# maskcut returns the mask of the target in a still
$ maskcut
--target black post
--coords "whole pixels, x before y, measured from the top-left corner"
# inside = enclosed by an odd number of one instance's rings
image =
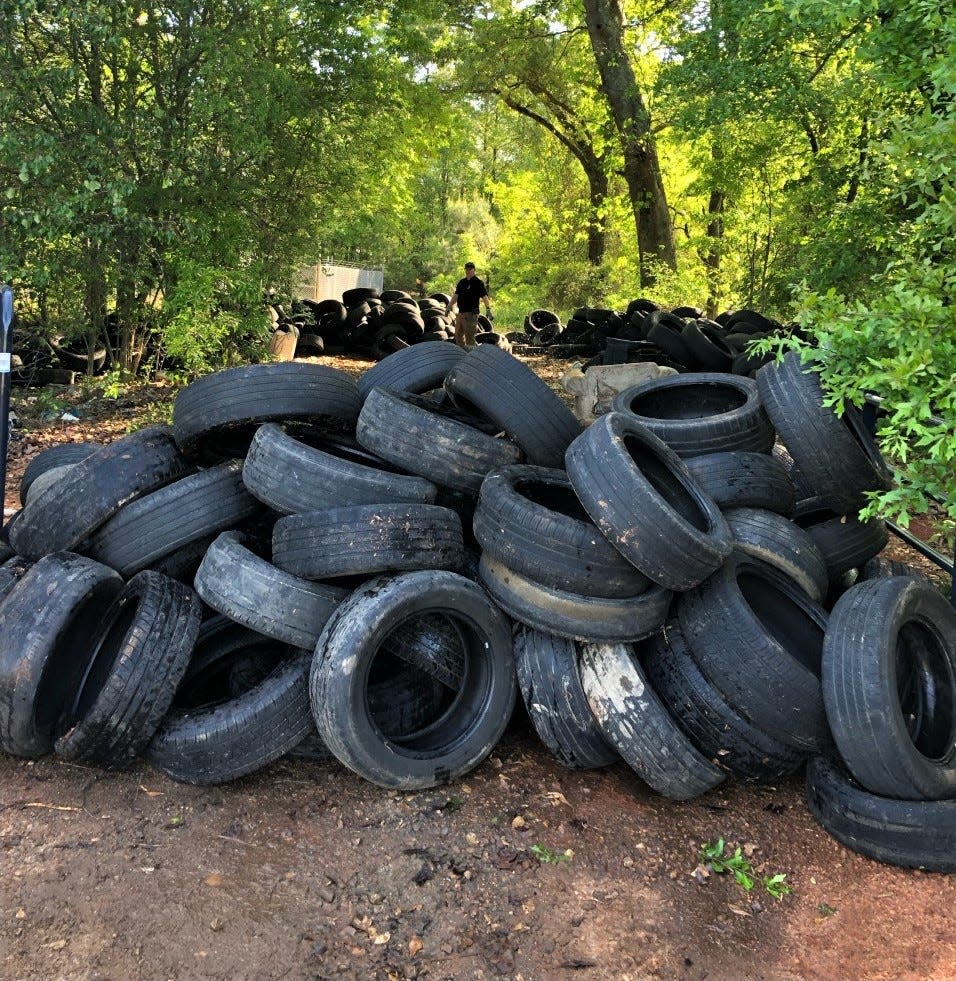
[[[951,604],[956,610],[956,551],[954,551],[954,558],[953,569],[951,579]]]
[[[11,355],[13,336],[14,305],[12,288],[4,286],[0,295],[0,368],[0,500],[5,510],[5,499],[9,419]],[[5,523],[0,518],[0,524]]]

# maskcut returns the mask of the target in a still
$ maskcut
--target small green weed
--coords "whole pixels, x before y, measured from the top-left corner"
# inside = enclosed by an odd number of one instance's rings
[[[556,852],[547,846],[540,844],[533,844],[530,849],[531,853],[543,864],[558,864],[571,861],[571,856],[565,852]]]
[[[719,874],[730,872],[738,884],[748,892],[754,888],[758,877],[751,863],[744,855],[739,844],[732,854],[726,851],[726,844],[724,838],[719,838],[716,842],[703,844],[700,853],[700,860],[710,871]],[[764,876],[759,879],[760,883],[772,897],[779,900],[792,892],[792,888],[786,884],[786,874],[779,873],[769,876]]]
[[[820,915],[825,918],[834,915],[838,910],[825,902],[822,902],[817,905],[817,910]]]

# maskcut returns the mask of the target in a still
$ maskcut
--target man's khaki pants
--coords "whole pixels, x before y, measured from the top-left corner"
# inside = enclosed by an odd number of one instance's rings
[[[455,343],[464,348],[474,347],[478,323],[478,312],[459,312],[456,317],[455,324]]]

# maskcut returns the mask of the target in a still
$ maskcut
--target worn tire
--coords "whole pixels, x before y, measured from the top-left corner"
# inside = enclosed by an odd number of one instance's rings
[[[650,581],[621,555],[601,534],[574,493],[569,478],[563,470],[518,464],[488,473],[482,485],[473,523],[475,538],[486,553],[510,569],[539,583],[572,593],[609,597],[633,597],[647,589]]]
[[[580,662],[581,683],[593,714],[602,732],[622,757],[651,788],[670,799],[688,800],[718,786],[726,777],[726,771],[713,764],[696,749],[671,716],[649,683],[632,647],[621,644],[599,646],[587,644],[581,649]]]
[[[89,442],[71,442],[50,447],[40,452],[30,460],[24,471],[19,484],[19,496],[21,505],[25,505],[28,491],[35,480],[42,474],[53,469],[79,462],[101,448],[101,444]]]
[[[794,512],[793,519],[812,539],[823,557],[830,579],[835,580],[852,569],[859,568],[882,551],[888,543],[888,532],[884,521],[878,518],[861,521],[854,515],[838,515],[825,508],[821,509],[811,502],[801,502]]]
[[[443,571],[418,571],[391,577],[377,577],[364,584],[332,615],[317,644],[310,677],[311,704],[320,735],[338,759],[357,774],[379,785],[399,789],[421,789],[443,783],[469,772],[490,754],[508,723],[515,700],[516,685],[510,625],[477,585],[455,574]],[[368,674],[380,646],[397,625],[423,613],[440,612],[454,620],[462,634],[468,667],[464,674],[464,687],[450,705],[426,728],[399,741],[390,740],[378,729],[369,713],[366,692]]]
[[[0,717],[0,748],[13,755],[35,759],[53,750],[56,726],[64,709],[71,703],[83,673],[90,641],[102,616],[124,585],[117,572],[92,560],[63,551],[43,557],[21,576],[0,607]]]
[[[592,714],[582,687],[578,670],[578,646],[575,642],[522,626],[516,626],[514,634],[514,652],[519,689],[535,730],[549,751],[560,764],[572,769],[593,769],[609,765],[619,759],[618,754],[606,740]]]
[[[626,412],[613,412],[599,418],[569,446],[566,457],[566,468],[574,491],[595,524],[613,546],[650,580],[672,590],[687,590],[711,575],[731,551],[730,529],[714,501],[705,494],[676,453]]]
[[[445,388],[455,403],[463,407],[476,406],[481,414],[493,419],[524,451],[529,462],[544,466],[561,467],[566,448],[581,431],[581,424],[556,394],[528,367],[511,355],[492,345],[483,344],[468,353],[449,373],[445,380]]]
[[[580,595],[538,583],[510,569],[487,554],[483,554],[479,564],[479,580],[498,605],[516,620],[532,628],[561,637],[577,640],[610,643],[639,640],[651,635],[663,626],[671,601],[671,593],[656,585],[632,597],[600,597]]]
[[[871,580],[852,587],[839,599],[831,614],[823,655],[823,693],[832,732],[840,755],[857,782],[872,794],[909,800],[936,800],[956,798],[956,612],[931,584],[907,577]]]
[[[156,426],[144,429],[100,449],[73,465],[71,471],[24,507],[10,531],[10,543],[20,555],[35,559],[50,553],[75,547],[122,507],[132,501],[188,474],[192,469],[179,452],[167,427]]]
[[[791,514],[796,502],[795,489],[785,465],[770,454],[741,451],[729,451],[685,458],[685,464],[706,493],[710,495],[721,510],[744,507],[765,509],[786,516]]]
[[[456,345],[416,345],[391,354],[376,365],[364,372],[359,378],[357,384],[360,397],[364,402],[374,388],[384,388],[394,392],[406,392],[419,394],[442,387],[446,375],[461,361],[467,352]]]
[[[889,799],[866,792],[840,767],[824,757],[815,757],[808,766],[806,793],[808,807],[815,820],[830,834],[848,848],[865,856],[890,865],[936,872],[956,872],[956,801],[914,801]]]
[[[434,484],[420,477],[397,473],[388,465],[365,453],[357,454],[330,444],[324,451],[288,435],[275,425],[267,424],[259,429],[252,441],[243,466],[243,481],[250,493],[280,513],[291,514],[338,506],[405,502],[412,503],[434,503],[438,492]]]
[[[60,722],[55,752],[67,760],[92,763],[107,769],[125,768],[144,750],[165,716],[190,660],[202,619],[202,603],[189,587],[149,570],[132,578],[106,612],[95,636],[91,638],[85,673],[72,704]]]

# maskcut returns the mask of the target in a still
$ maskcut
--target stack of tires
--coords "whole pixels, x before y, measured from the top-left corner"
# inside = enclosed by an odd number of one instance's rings
[[[25,476],[25,506],[8,526],[0,611],[0,747],[22,757],[49,752],[114,768],[143,755],[175,779],[212,784],[251,773],[287,752],[334,759],[378,785],[407,789],[433,786],[468,772],[489,754],[508,721],[518,690],[541,739],[562,765],[585,770],[623,759],[658,793],[683,801],[728,779],[775,781],[809,763],[807,796],[816,819],[848,846],[894,864],[953,869],[956,795],[956,617],[926,581],[875,558],[886,539],[881,523],[849,521],[869,491],[888,486],[889,474],[853,413],[840,419],[825,405],[818,378],[791,355],[751,379],[719,372],[654,379],[621,394],[613,410],[584,430],[558,397],[528,367],[495,346],[415,345],[391,355],[354,382],[332,368],[292,363],[234,369],[207,376],[179,393],[171,429],[151,427],[106,447],[79,447]]]

